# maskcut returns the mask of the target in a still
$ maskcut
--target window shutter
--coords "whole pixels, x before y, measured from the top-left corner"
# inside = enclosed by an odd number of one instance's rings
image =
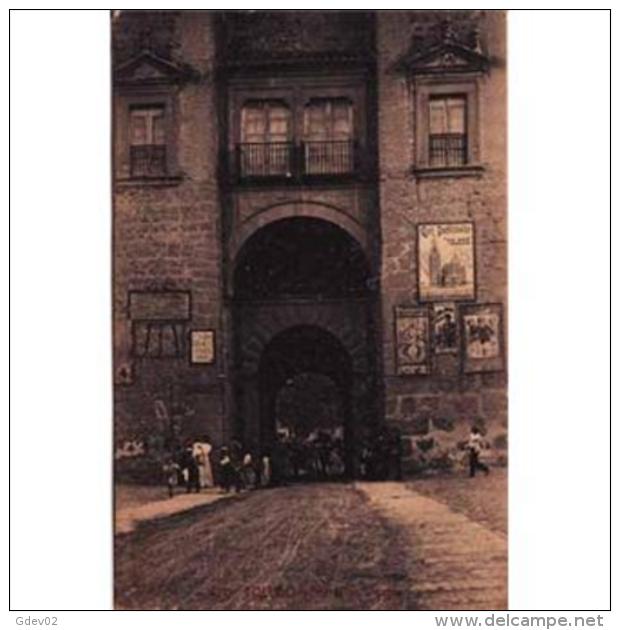
[[[130,136],[132,145],[142,145],[147,144],[147,119],[142,111],[133,111],[131,114],[131,131]]]
[[[346,101],[336,101],[333,106],[332,110],[333,114],[333,140],[349,140],[353,137],[352,110],[351,104]]]
[[[465,110],[465,98],[461,97],[452,98],[446,99],[447,110],[448,130],[449,133],[457,133],[464,134],[466,133]]]
[[[442,99],[429,99],[429,126],[431,135],[447,133],[448,129],[447,113],[445,99],[441,98]]]
[[[153,116],[153,144],[158,145],[166,145],[165,119],[162,111]]]

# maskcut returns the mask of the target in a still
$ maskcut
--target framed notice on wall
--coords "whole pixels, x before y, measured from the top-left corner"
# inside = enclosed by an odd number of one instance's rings
[[[458,326],[455,303],[434,303],[432,310],[431,332],[433,349],[436,354],[458,354]]]
[[[215,357],[215,353],[214,330],[194,330],[190,332],[190,360],[192,364],[210,364],[214,363]]]
[[[420,301],[442,301],[471,300],[475,299],[475,247],[474,224],[470,222],[454,223],[422,224],[418,225],[418,288]]]
[[[461,322],[463,350],[463,371],[468,372],[480,372],[499,371],[503,369],[503,327],[502,304],[478,304],[476,305],[464,305],[462,309],[462,318]]]
[[[429,339],[429,317],[426,309],[410,307],[397,307],[395,312],[396,334],[396,369],[398,375],[426,375],[430,373]]]

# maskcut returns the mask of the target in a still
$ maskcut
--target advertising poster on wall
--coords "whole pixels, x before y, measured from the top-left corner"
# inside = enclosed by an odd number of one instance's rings
[[[474,227],[472,222],[457,223],[425,224],[418,225],[418,277],[419,299],[425,301],[470,300],[475,299]]]

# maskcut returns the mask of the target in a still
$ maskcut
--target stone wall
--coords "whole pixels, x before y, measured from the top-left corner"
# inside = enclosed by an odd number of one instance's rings
[[[164,432],[166,423],[155,417],[154,399],[161,399],[175,416],[183,434],[209,433],[215,441],[221,442],[225,430],[224,387],[220,374],[224,372],[225,350],[223,335],[220,211],[217,182],[218,130],[214,76],[215,41],[212,14],[197,12],[153,12],[146,17],[129,12],[119,18],[115,32],[117,54],[126,56],[139,51],[147,30],[155,53],[191,66],[196,72],[196,79],[175,87],[176,126],[176,146],[179,175],[176,181],[157,181],[146,184],[117,182],[114,192],[114,307],[115,399],[116,438],[121,441]],[[129,291],[187,291],[191,293],[191,317],[184,325],[185,344],[192,329],[215,330],[216,361],[210,365],[190,365],[187,346],[180,358],[137,358],[132,355],[131,322],[128,301]],[[116,108],[124,107],[123,95],[116,91]],[[124,366],[133,374],[124,380],[119,372]]]
[[[499,11],[377,11],[373,17],[358,15],[366,27],[345,42],[364,37],[364,63],[376,58],[376,86],[370,70],[367,86],[370,136],[377,130],[378,175],[359,185],[287,190],[263,188],[233,195],[220,186],[219,147],[227,145],[219,136],[226,130],[226,87],[216,68],[228,46],[255,19],[245,15],[236,26],[234,16],[200,11],[122,12],[114,21],[114,61],[121,64],[146,48],[162,58],[192,70],[191,79],[174,85],[174,132],[178,172],[172,180],[141,186],[118,178],[114,187],[114,346],[116,438],[122,442],[165,430],[165,423],[155,415],[155,399],[163,399],[187,435],[208,432],[216,443],[229,439],[235,413],[232,377],[233,326],[224,300],[227,271],[232,253],[244,227],[275,203],[297,208],[313,203],[327,203],[368,236],[364,246],[379,274],[381,297],[380,325],[377,333],[386,421],[402,430],[407,464],[412,471],[422,463],[455,455],[473,420],[482,424],[498,458],[504,458],[507,429],[506,371],[465,373],[461,353],[431,356],[430,375],[397,376],[394,309],[399,306],[423,306],[417,296],[416,225],[428,222],[473,221],[476,234],[476,303],[503,303],[503,339],[507,339],[506,202],[505,15]],[[421,177],[413,171],[416,156],[415,91],[411,79],[397,67],[402,58],[433,44],[445,28],[445,18],[450,16],[457,40],[482,49],[490,60],[489,69],[478,78],[480,170],[440,177]],[[132,325],[128,303],[130,291],[190,291],[192,316],[184,324],[186,336],[191,329],[214,329],[216,361],[211,365],[190,365],[187,352],[180,358],[137,358],[132,355]],[[328,34],[304,43],[289,34],[303,29],[304,13],[260,19],[263,29],[273,19],[286,21],[285,46],[293,45],[300,57],[333,52],[333,43],[346,41],[333,36],[333,19]],[[123,96],[115,89],[115,108],[123,108]],[[262,38],[260,46],[269,48],[276,40]],[[347,43],[346,50],[360,49]]]
[[[464,374],[462,367],[462,349],[455,355],[432,355],[430,375],[398,376],[395,362],[395,306],[419,306],[417,283],[416,226],[420,223],[471,221],[475,223],[476,303],[503,303],[505,327],[507,319],[506,224],[506,199],[505,18],[502,12],[488,11],[468,12],[454,20],[461,41],[476,35],[491,61],[489,70],[479,78],[479,111],[480,151],[482,170],[461,176],[419,177],[413,170],[416,155],[415,102],[414,84],[406,74],[395,70],[399,60],[409,51],[440,36],[445,12],[413,11],[406,14],[379,11],[377,21],[380,186],[380,204],[382,236],[383,359],[385,375],[387,421],[399,427],[405,436],[405,450],[414,468],[430,437],[442,449],[451,450],[466,437],[471,423],[476,421],[483,425],[498,457],[504,459],[506,438],[506,372]]]

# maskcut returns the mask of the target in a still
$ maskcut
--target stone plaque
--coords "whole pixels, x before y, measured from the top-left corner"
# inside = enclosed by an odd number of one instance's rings
[[[178,321],[189,320],[191,315],[190,293],[186,291],[168,291],[146,292],[132,291],[129,295],[129,317],[133,320],[147,320],[151,321],[158,320]]]
[[[214,331],[210,330],[196,330],[191,332],[191,363],[196,364],[211,364],[215,361],[214,335]]]

